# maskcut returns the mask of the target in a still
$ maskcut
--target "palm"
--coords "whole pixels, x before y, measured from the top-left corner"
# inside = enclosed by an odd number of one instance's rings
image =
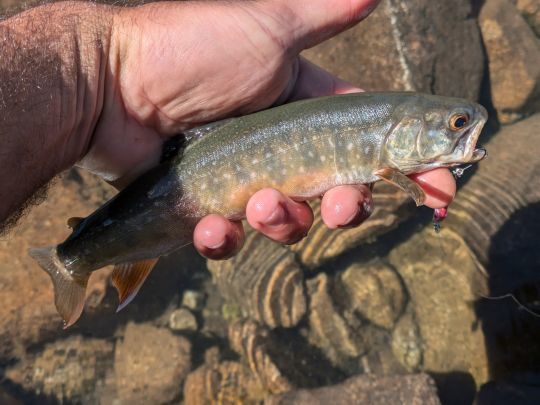
[[[245,9],[222,6],[222,10],[216,12],[216,2],[192,5],[184,9],[172,4],[162,4],[155,10],[151,10],[145,18],[134,21],[126,37],[119,35],[117,41],[119,53],[130,55],[122,61],[120,78],[113,81],[115,96],[106,104],[94,137],[93,147],[83,163],[109,180],[127,177],[128,180],[155,163],[164,138],[184,129],[229,116],[244,114],[268,107],[283,93],[291,79],[296,55],[287,51],[269,32],[275,32],[270,16],[266,21],[256,19]]]

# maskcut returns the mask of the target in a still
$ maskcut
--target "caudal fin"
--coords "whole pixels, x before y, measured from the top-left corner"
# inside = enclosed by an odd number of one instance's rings
[[[67,270],[59,259],[56,252],[56,247],[35,248],[30,249],[29,253],[49,275],[53,282],[55,297],[55,305],[57,310],[64,320],[64,329],[75,323],[80,316],[84,307],[85,295],[89,274],[81,276],[79,275],[73,275]]]

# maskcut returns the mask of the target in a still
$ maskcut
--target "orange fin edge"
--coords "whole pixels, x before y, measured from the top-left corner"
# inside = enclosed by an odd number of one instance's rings
[[[133,300],[157,262],[159,258],[154,258],[131,263],[115,264],[112,275],[112,283],[118,293],[119,301],[119,305],[116,312],[119,312]]]

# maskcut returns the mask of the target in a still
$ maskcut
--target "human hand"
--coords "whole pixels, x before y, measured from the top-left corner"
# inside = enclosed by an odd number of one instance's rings
[[[365,17],[377,4],[377,0],[342,0],[331,2],[320,0],[287,2],[280,0],[262,1],[154,3],[131,9],[122,9],[115,15],[109,55],[109,71],[106,75],[103,107],[87,153],[79,164],[121,187],[158,162],[164,139],[188,128],[227,117],[245,114],[266,108],[272,105],[303,98],[361,91],[297,56],[300,52],[350,27]],[[256,230],[277,241],[288,243],[296,242],[306,234],[313,220],[313,215],[307,203],[294,201],[275,190],[265,188],[251,197],[246,210],[247,220]],[[331,228],[359,225],[372,211],[371,193],[367,185],[335,187],[322,197],[321,214],[324,222]],[[194,233],[194,246],[204,255],[214,259],[228,257],[239,249],[243,242],[242,224],[212,214],[199,222]],[[422,179],[452,196],[455,185],[447,169],[424,173]],[[428,199],[426,205],[434,207],[449,204]]]

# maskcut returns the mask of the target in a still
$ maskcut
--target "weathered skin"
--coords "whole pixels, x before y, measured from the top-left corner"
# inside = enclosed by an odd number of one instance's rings
[[[361,93],[300,101],[188,132],[185,136],[193,138],[182,153],[145,174],[77,226],[69,238],[57,247],[55,265],[61,265],[73,276],[83,275],[109,264],[127,263],[163,255],[191,242],[193,229],[198,220],[210,213],[220,214],[230,219],[242,219],[249,196],[263,187],[273,187],[294,198],[303,200],[317,197],[335,185],[371,183],[382,179],[377,170],[390,168],[403,174],[408,174],[480,160],[485,155],[475,149],[476,140],[487,117],[483,106],[464,100],[411,93]],[[449,122],[457,113],[470,118],[462,129],[451,129]]]

